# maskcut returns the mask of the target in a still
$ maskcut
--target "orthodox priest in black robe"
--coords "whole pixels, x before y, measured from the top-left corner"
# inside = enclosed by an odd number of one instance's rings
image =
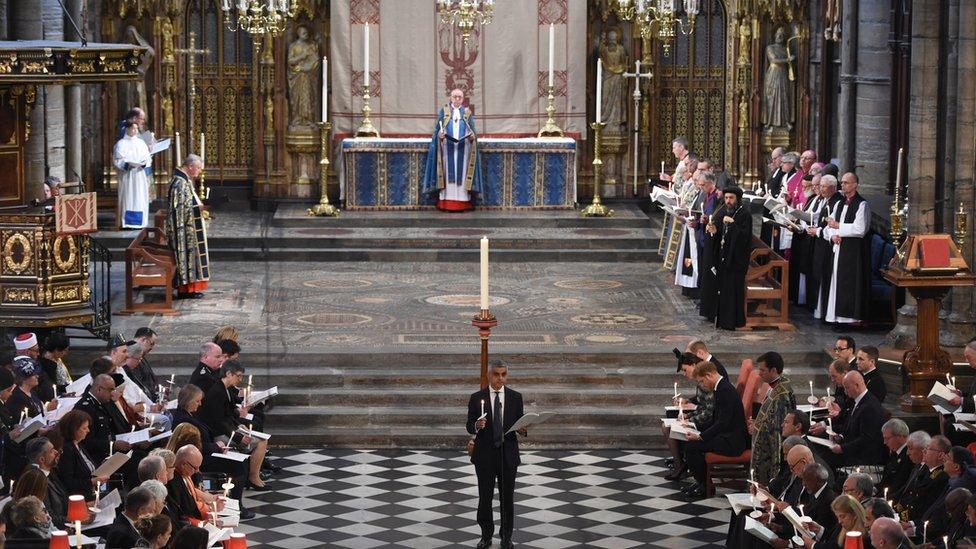
[[[705,229],[718,239],[717,263],[715,269],[717,293],[716,300],[716,327],[723,329],[732,330],[745,325],[745,278],[748,268],[753,235],[752,230],[752,217],[747,208],[742,207],[742,189],[736,186],[727,188],[723,192],[724,205],[712,218],[712,223]]]

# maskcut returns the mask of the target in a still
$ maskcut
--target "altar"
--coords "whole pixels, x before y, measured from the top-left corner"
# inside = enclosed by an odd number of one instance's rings
[[[571,209],[576,201],[576,141],[571,138],[480,138],[479,142],[484,191],[475,206],[479,208]],[[341,141],[339,168],[340,196],[347,210],[433,209],[437,199],[422,195],[421,186],[430,138],[384,138],[378,139],[348,138]]]

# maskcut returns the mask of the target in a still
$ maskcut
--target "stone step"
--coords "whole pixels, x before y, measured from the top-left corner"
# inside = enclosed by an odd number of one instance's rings
[[[440,387],[434,388],[411,386],[408,392],[398,388],[351,388],[347,387],[325,388],[280,388],[275,400],[276,406],[378,406],[424,406],[434,402],[444,406],[462,409],[466,406],[475,383],[462,386]],[[667,404],[672,395],[673,386],[658,389],[636,388],[580,388],[529,386],[520,385],[526,400],[525,404],[539,406],[593,405],[610,406],[647,406]],[[687,392],[693,389],[689,386],[680,389]]]
[[[297,446],[325,446],[369,449],[388,448],[432,449],[455,449],[463,453],[470,435],[466,434],[463,425],[449,425],[404,426],[364,429],[357,427],[328,427],[311,430],[301,427],[281,427],[275,429],[271,441],[272,445]],[[629,427],[598,427],[563,425],[548,426],[545,431],[541,425],[531,431],[529,437],[520,439],[519,443],[520,449],[591,449],[604,448],[627,449],[664,449],[664,439],[652,430],[638,431]]]

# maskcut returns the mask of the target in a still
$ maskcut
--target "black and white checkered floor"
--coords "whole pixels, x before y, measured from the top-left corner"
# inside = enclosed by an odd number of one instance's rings
[[[277,463],[286,469],[272,482],[273,492],[251,494],[246,502],[259,516],[239,528],[248,535],[249,546],[275,548],[474,547],[481,533],[476,523],[477,489],[473,467],[463,452],[394,450],[369,451],[277,449]],[[516,490],[516,522],[513,540],[517,546],[538,548],[601,547],[620,549],[635,547],[688,548],[723,547],[729,518],[728,504],[724,496],[690,503],[679,494],[680,485],[664,480],[664,461],[661,455],[644,451],[523,451]]]

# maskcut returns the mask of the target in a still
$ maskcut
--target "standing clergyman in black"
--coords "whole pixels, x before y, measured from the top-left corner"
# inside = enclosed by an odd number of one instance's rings
[[[466,427],[468,432],[475,435],[473,452],[471,458],[478,480],[479,500],[477,518],[482,534],[477,547],[481,549],[491,546],[494,529],[492,510],[493,493],[496,481],[500,482],[499,491],[501,514],[501,549],[513,547],[511,539],[513,530],[514,510],[514,484],[520,459],[516,432],[502,436],[523,414],[523,402],[521,394],[505,386],[507,377],[507,365],[496,359],[489,366],[489,387],[472,394],[469,401]],[[517,433],[526,436],[526,429],[520,429]]]
[[[721,329],[732,330],[745,325],[745,310],[744,305],[745,287],[745,277],[748,270],[753,237],[752,228],[752,217],[747,208],[742,207],[742,199],[743,191],[739,186],[727,187],[723,192],[724,206],[713,215],[706,231],[713,236],[712,245],[717,247],[715,269],[717,291],[716,302],[716,326]]]

